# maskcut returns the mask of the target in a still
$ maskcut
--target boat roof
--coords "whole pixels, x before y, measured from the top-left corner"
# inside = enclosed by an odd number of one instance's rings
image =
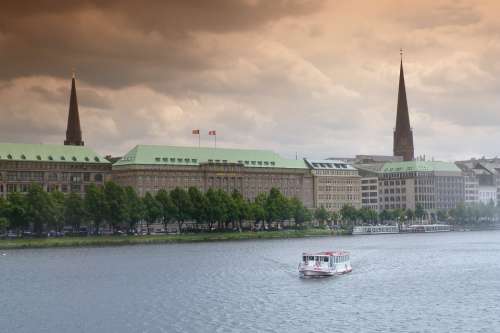
[[[335,251],[326,251],[314,253],[310,253],[304,252],[303,255],[307,255],[322,256],[342,256],[349,255],[349,252],[342,250],[339,250]]]

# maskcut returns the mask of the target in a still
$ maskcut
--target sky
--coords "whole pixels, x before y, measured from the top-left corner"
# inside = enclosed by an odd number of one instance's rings
[[[0,20],[0,142],[63,143],[65,136],[72,70],[76,71],[80,118],[85,144],[102,154],[120,156],[138,144],[198,145],[197,137],[192,135],[192,129],[200,129],[202,146],[214,146],[208,130],[217,130],[217,147],[270,149],[290,158],[321,158],[362,154],[391,154],[396,114],[400,53],[402,47],[406,87],[416,155],[448,161],[475,157],[500,155],[500,31],[499,1],[437,0],[404,1],[310,0],[113,1],[41,1],[3,2]]]

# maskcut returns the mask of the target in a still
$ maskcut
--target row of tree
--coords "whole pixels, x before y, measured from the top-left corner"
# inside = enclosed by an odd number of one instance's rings
[[[175,223],[181,232],[186,222],[193,222],[197,229],[219,230],[232,229],[242,229],[242,221],[254,221],[260,228],[267,229],[284,221],[292,221],[298,226],[312,219],[312,213],[296,198],[289,199],[274,187],[269,193],[261,193],[252,201],[248,201],[237,191],[230,193],[220,190],[210,189],[205,193],[194,187],[188,189],[176,188],[172,191],[160,190],[155,194],[147,193],[141,199],[132,187],[122,187],[113,182],[107,182],[104,186],[98,187],[91,185],[83,197],[75,193],[66,194],[56,191],[48,193],[38,184],[31,185],[26,194],[10,193],[5,201],[0,196],[0,232],[13,229],[19,233],[31,229],[36,235],[41,235],[50,230],[59,231],[69,227],[77,233],[83,225],[97,234],[104,225],[115,231],[120,230],[130,232],[134,231],[139,223],[145,223],[148,231],[153,223],[162,223],[166,230],[169,223]]]

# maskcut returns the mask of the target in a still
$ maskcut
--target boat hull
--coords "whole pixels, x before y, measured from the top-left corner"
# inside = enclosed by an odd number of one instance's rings
[[[299,273],[301,277],[328,277],[338,275],[346,274],[351,272],[352,268],[348,267],[347,269],[335,271],[333,270],[323,270],[305,269],[299,270]]]

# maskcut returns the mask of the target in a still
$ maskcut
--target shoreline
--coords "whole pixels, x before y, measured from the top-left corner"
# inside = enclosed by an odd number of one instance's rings
[[[334,231],[322,229],[308,229],[306,230],[276,231],[260,231],[254,232],[250,231],[240,232],[189,233],[170,235],[119,236],[98,236],[76,237],[46,238],[24,238],[8,240],[0,240],[0,250],[27,249],[55,248],[68,247],[98,247],[161,244],[186,243],[229,241],[234,241],[260,239],[282,239],[293,238],[324,237],[340,235],[347,235],[347,233],[340,231]]]

